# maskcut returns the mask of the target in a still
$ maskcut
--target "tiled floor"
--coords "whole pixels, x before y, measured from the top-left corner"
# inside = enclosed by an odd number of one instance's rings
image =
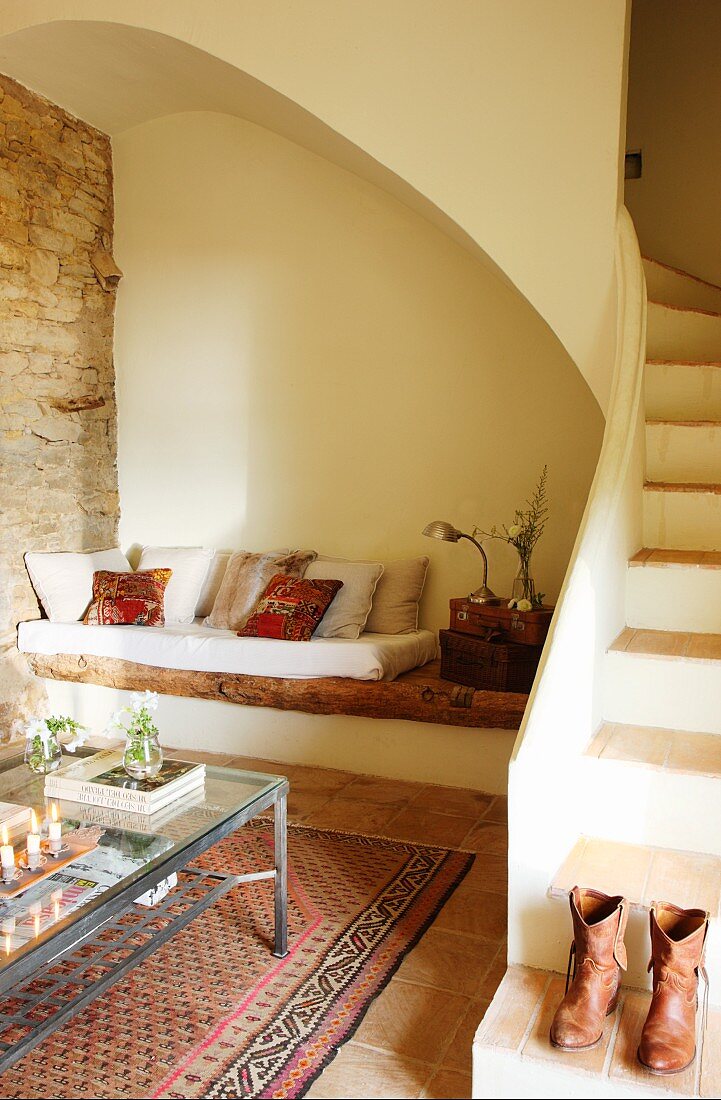
[[[721,568],[721,552],[654,548],[643,548],[632,557],[629,563],[632,567],[647,566],[651,567],[694,566],[705,568]]]
[[[721,777],[721,737],[712,734],[629,725],[604,723],[588,747],[586,754],[604,761],[620,761],[673,772],[716,777]]]
[[[626,627],[610,647],[611,651],[638,655],[676,658],[681,657],[699,660],[721,661],[721,634],[713,633],[698,633],[679,631],[667,631]]]
[[[461,1098],[471,1096],[471,1039],[506,969],[507,844],[506,799],[474,791],[368,777],[313,767],[274,764],[264,760],[174,750],[174,755],[225,765],[287,775],[290,781],[289,818],[293,821],[477,851],[475,865],[415,949],[405,959],[393,980],[372,1004],[360,1028],[310,1090],[309,1098]]]

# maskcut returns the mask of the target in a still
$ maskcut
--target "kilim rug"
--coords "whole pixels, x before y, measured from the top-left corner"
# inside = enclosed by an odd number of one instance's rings
[[[273,924],[273,883],[242,884],[230,891],[0,1077],[0,1096],[7,1098],[163,1098],[301,1097],[358,1026],[368,1008],[467,872],[474,857],[468,853],[293,825],[289,829],[289,956],[280,961],[270,955]],[[248,825],[207,852],[197,865],[241,874],[272,865],[272,825],[262,821]]]

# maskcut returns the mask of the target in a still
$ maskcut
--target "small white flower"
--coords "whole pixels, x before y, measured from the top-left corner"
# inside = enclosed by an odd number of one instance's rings
[[[511,599],[508,603],[508,609],[515,609],[517,606],[517,600],[515,599]]]
[[[519,534],[521,529],[519,525],[513,524],[508,528],[508,532],[510,537],[514,537]]]
[[[528,611],[532,610],[532,603],[527,599],[522,599],[517,602],[517,609],[520,611]]]

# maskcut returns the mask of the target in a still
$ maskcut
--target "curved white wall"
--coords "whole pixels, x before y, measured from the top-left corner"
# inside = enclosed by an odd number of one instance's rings
[[[347,556],[430,554],[434,560],[424,618],[430,626],[448,625],[448,597],[466,592],[479,583],[479,557],[471,547],[433,543],[419,535],[428,520],[447,517],[463,527],[511,520],[509,505],[525,500],[544,461],[551,470],[552,521],[538,551],[536,570],[542,588],[553,597],[560,587],[600,447],[603,417],[568,354],[530,306],[448,237],[383,191],[267,130],[227,115],[192,113],[166,117],[129,130],[115,139],[116,256],[126,275],[119,289],[116,330],[122,540],[128,542],[266,547],[293,543]],[[500,593],[509,590],[515,564],[507,548],[494,546],[492,582]]]
[[[118,21],[169,35],[203,49],[269,84],[363,149],[443,210],[494,260],[558,334],[604,409],[609,396],[615,331],[613,249],[618,190],[619,139],[622,130],[627,0],[447,0],[366,0],[365,4],[317,0],[292,5],[280,0],[217,0],[209,5],[193,0],[126,0],[122,6],[108,0],[29,0],[0,8],[0,35],[38,24],[64,20]],[[108,80],[118,80],[121,95],[124,73],[114,74],[112,53],[108,58]],[[45,58],[48,74],[53,70],[52,43]]]

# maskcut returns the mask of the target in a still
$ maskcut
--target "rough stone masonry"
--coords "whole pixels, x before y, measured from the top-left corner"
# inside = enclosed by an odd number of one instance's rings
[[[116,545],[119,513],[116,458],[116,417],[113,358],[114,291],[101,290],[89,261],[96,247],[112,247],[113,218],[112,159],[109,137],[0,74],[0,584],[0,741],[10,737],[13,721],[42,706],[44,693],[15,647],[17,623],[41,614],[22,560],[25,551],[96,549]]]

